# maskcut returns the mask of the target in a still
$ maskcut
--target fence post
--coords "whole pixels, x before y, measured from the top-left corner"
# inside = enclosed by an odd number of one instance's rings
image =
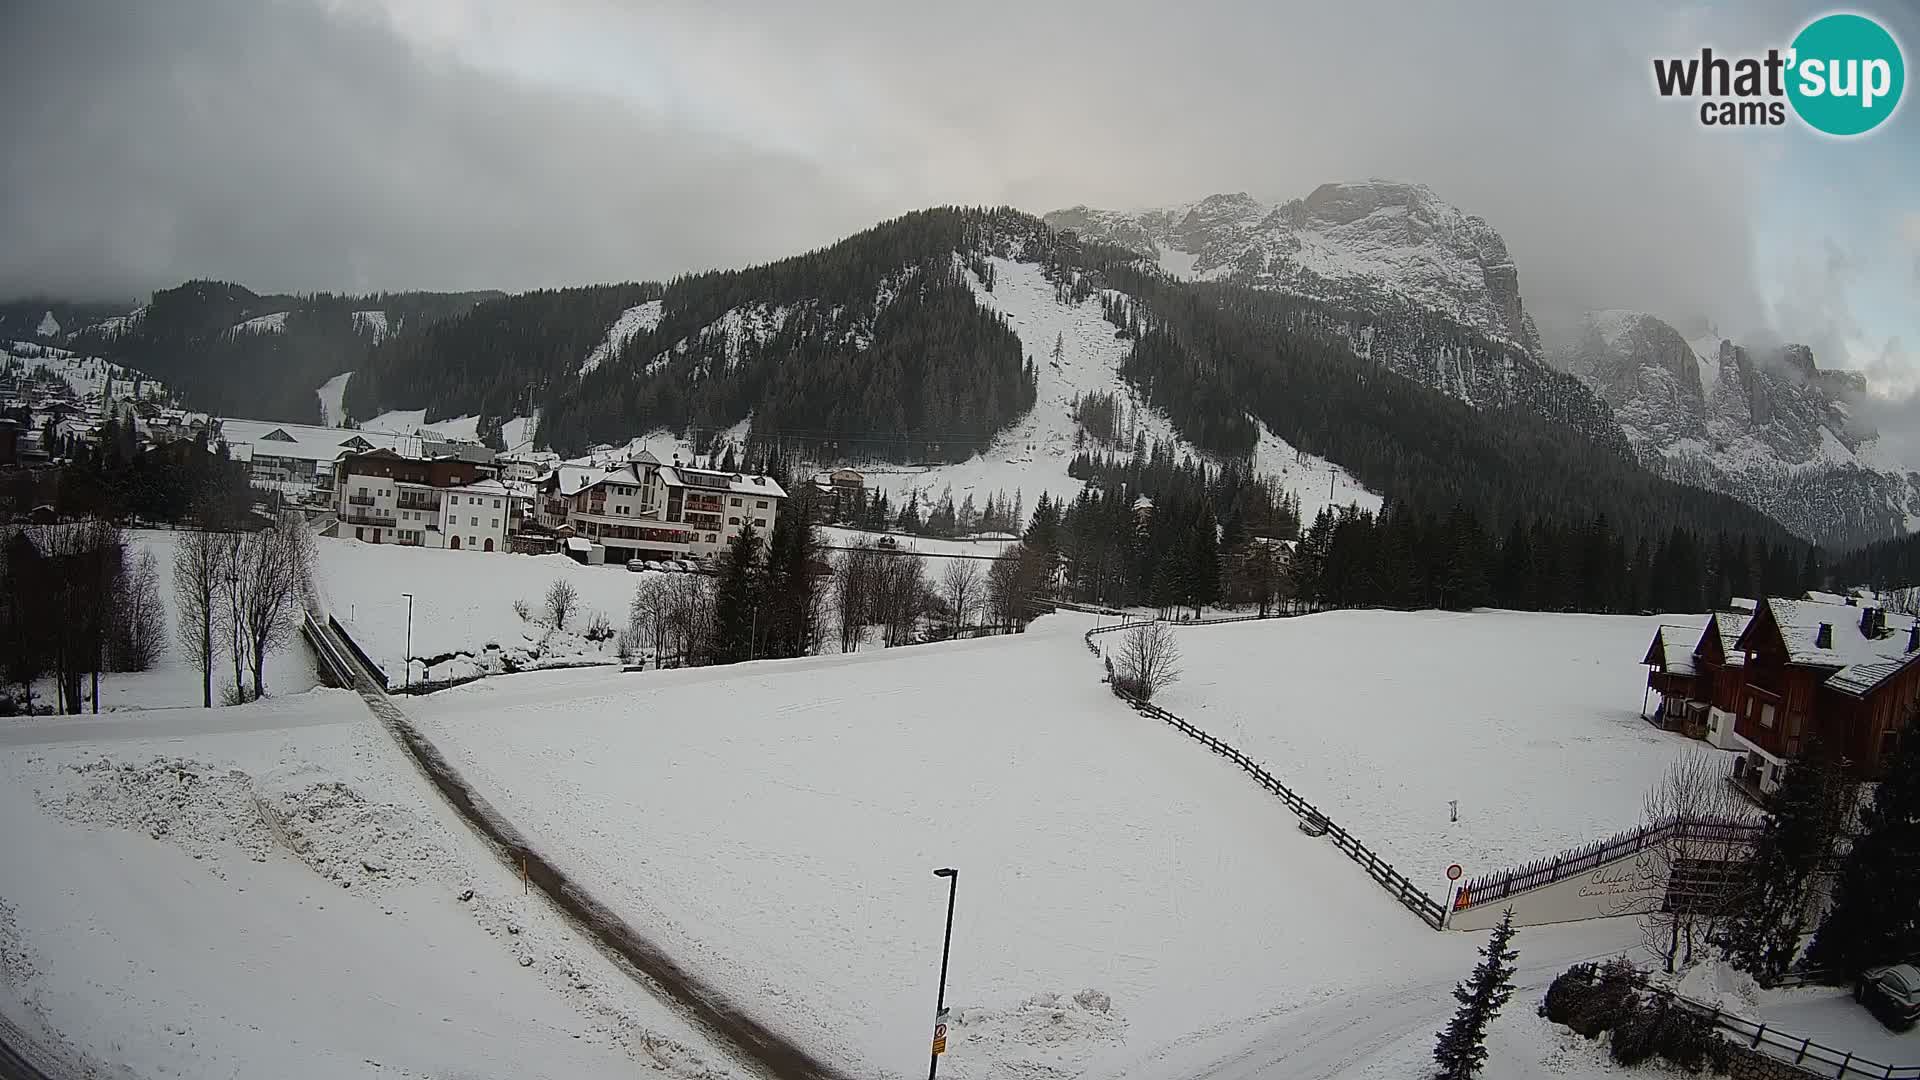
[[[1757,1049],[1761,1042],[1767,1027],[1766,1023],[1761,1023],[1755,1033],[1753,1039],[1752,1048]]]
[[[1797,1066],[1805,1057],[1810,1041],[1810,1037],[1803,1037],[1803,1045],[1799,1052],[1797,1053],[1793,1063]]]

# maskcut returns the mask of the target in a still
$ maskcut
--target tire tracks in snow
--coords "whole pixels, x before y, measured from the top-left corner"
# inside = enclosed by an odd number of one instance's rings
[[[543,855],[521,831],[492,806],[370,677],[324,622],[310,614],[305,629],[322,654],[323,663],[351,686],[425,777],[467,823],[517,871],[541,891],[591,942],[611,956],[647,991],[676,1007],[744,1062],[777,1080],[853,1080],[849,1076],[758,1020],[679,962]]]

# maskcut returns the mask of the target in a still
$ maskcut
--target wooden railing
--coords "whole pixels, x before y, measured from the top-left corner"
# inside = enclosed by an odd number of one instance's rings
[[[1753,842],[1763,829],[1758,823],[1724,820],[1702,821],[1682,820],[1641,826],[1589,844],[1468,881],[1456,894],[1454,911],[1501,902],[1518,893],[1564,880],[1671,840],[1732,844]]]
[[[1168,711],[1138,698],[1122,695],[1122,699],[1141,714],[1161,720],[1239,767],[1301,818],[1302,828],[1314,835],[1327,835],[1341,851],[1421,920],[1436,929],[1444,928],[1446,905],[1428,895],[1341,826],[1271,774],[1269,770],[1234,747]],[[1122,631],[1149,624],[1154,620],[1135,620],[1089,630],[1084,636],[1087,646],[1096,657],[1101,649],[1092,639],[1097,635]],[[1263,617],[1255,616],[1210,620],[1206,622],[1242,621]]]

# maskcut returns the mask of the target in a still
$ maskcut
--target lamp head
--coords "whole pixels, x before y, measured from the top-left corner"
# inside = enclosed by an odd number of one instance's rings
[[[957,870],[950,867],[937,869],[933,872],[936,877],[950,878],[957,876]]]

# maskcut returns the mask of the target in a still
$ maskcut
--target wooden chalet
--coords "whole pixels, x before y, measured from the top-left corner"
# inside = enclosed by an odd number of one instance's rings
[[[1745,657],[1736,703],[1735,736],[1747,756],[1742,765],[1742,779],[1764,793],[1776,788],[1788,763],[1804,754],[1817,736],[1830,751],[1839,753],[1850,771],[1864,779],[1878,779],[1895,748],[1899,735],[1920,699],[1920,621],[1863,603],[1770,598],[1763,602],[1734,645]]]

